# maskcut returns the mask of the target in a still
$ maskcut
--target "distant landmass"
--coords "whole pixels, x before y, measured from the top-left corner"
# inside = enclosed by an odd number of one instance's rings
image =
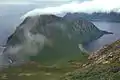
[[[64,17],[64,18],[69,19],[77,19],[81,18],[91,21],[103,21],[116,22],[120,22],[120,13],[114,12],[108,12],[110,13],[104,12],[95,12],[90,14],[88,13],[67,13]]]

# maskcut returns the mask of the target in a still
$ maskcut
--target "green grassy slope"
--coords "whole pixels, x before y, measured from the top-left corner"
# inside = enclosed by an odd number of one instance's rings
[[[87,56],[89,55],[83,54],[85,55],[81,54],[81,56],[76,57],[76,60],[75,58],[72,60],[69,59],[70,61],[64,59],[64,60],[50,66],[48,66],[44,65],[39,62],[31,61],[27,63],[20,66],[13,67],[13,66],[7,68],[2,70],[1,72],[0,70],[0,80],[59,80],[60,78],[60,77],[64,76],[64,74],[75,70],[79,68],[81,65],[82,64],[86,61],[87,61]],[[81,60],[81,64],[76,64],[76,62],[80,62]]]
[[[102,49],[93,54],[90,55],[88,59],[89,59],[87,63],[83,65],[83,67],[78,69],[78,70],[73,71],[75,72],[71,72],[62,78],[61,80],[120,80],[120,59],[119,61],[120,57],[120,40],[117,41],[110,45],[106,46]]]
[[[89,56],[88,55],[84,53],[79,56],[72,56],[75,58],[64,59],[62,57],[61,61],[57,61],[57,62],[51,65],[45,65],[39,62],[41,60],[39,59],[36,61],[31,61],[27,63],[17,67],[10,67],[1,71],[0,72],[0,80],[119,80],[120,78],[120,43],[120,39],[112,44],[104,47],[100,50],[94,53]],[[53,61],[55,60],[50,60]]]

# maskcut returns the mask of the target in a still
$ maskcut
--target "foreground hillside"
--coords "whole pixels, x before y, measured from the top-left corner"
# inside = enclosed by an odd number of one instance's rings
[[[73,72],[69,73],[67,73],[65,77],[64,76],[62,80],[120,80],[120,40],[117,41],[110,45],[104,46],[105,47],[92,54],[88,57],[88,60],[86,64],[83,64],[83,67]]]
[[[119,80],[120,78],[120,40],[119,40],[109,45],[108,45],[105,46],[101,49],[97,51],[89,56],[86,54],[81,54],[81,58],[80,56],[78,60],[71,60],[64,64],[65,65],[61,64],[62,65],[55,64],[51,66],[45,66],[40,63],[32,61],[30,62],[17,67],[10,67],[1,71],[0,74],[0,80],[34,80]]]

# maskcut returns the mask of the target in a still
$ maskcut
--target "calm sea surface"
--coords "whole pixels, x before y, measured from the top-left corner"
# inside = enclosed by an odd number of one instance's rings
[[[107,44],[109,44],[119,39],[120,39],[120,23],[112,22],[93,22],[99,29],[109,31],[115,33],[113,34],[105,35],[98,39],[92,42],[85,46],[86,49],[91,52],[95,51],[99,49],[103,46]]]

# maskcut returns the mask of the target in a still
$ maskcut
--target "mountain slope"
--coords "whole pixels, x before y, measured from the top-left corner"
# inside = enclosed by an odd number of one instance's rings
[[[68,76],[63,77],[63,79],[61,80],[119,80],[120,78],[120,40],[117,41],[111,44],[106,46],[92,54],[88,57],[88,62],[85,62],[87,63],[82,65],[84,66],[75,71],[71,73],[69,73],[65,74]]]
[[[14,33],[9,37],[6,45],[6,49],[5,49],[3,54],[5,63],[7,64],[5,65],[14,64],[20,64],[30,60],[46,63],[47,61],[48,63],[53,62],[51,63],[61,62],[61,60],[68,59],[66,60],[74,59],[79,56],[81,56],[82,51],[79,48],[78,44],[84,44],[99,38],[100,37],[105,34],[108,34],[108,32],[99,30],[95,25],[90,22],[87,21],[82,19],[74,20],[67,20],[61,17],[58,17],[54,15],[39,15],[41,16],[28,17],[19,25]]]

